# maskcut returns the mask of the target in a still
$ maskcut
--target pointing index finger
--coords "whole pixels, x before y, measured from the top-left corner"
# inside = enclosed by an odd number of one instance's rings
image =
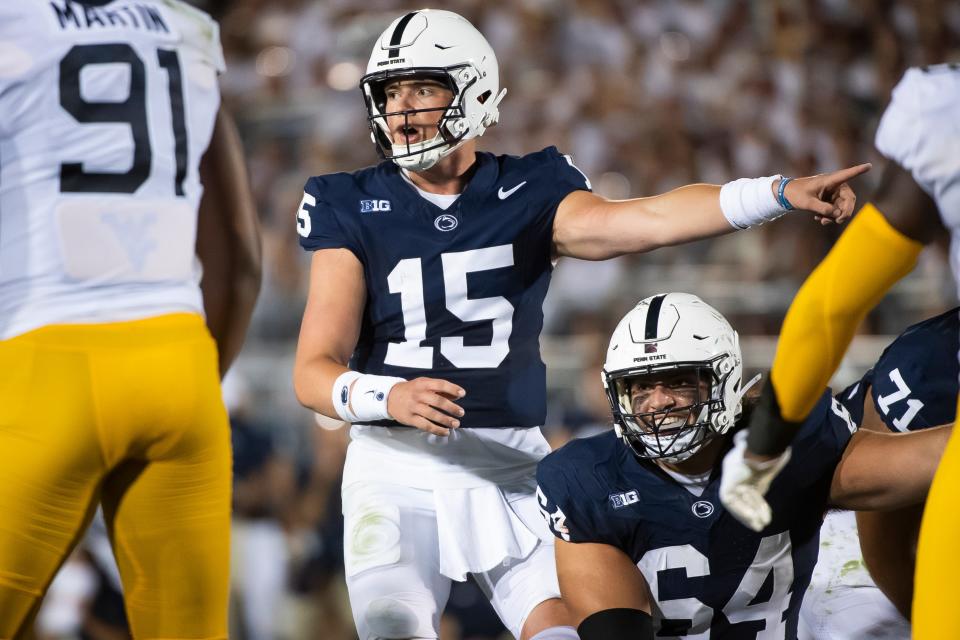
[[[827,179],[828,183],[832,186],[846,182],[869,171],[872,167],[872,163],[865,163],[844,169],[828,174]]]

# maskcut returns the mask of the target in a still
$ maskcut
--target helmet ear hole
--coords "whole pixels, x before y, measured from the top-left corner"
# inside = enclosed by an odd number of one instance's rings
[[[479,95],[477,99],[480,104],[484,104],[489,98],[492,94],[493,93],[489,90],[488,90],[483,93]]]

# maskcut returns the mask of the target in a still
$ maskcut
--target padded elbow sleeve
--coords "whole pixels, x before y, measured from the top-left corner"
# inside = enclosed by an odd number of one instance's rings
[[[783,418],[788,421],[799,422],[806,418],[835,371],[860,322],[894,284],[913,269],[923,245],[894,229],[875,206],[868,202],[855,218],[828,255],[807,279],[788,310],[780,336],[771,374],[771,379]]]

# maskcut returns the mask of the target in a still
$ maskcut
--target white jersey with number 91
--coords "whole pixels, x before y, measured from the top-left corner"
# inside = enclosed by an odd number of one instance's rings
[[[121,0],[83,4],[69,0],[0,2],[0,200],[0,340],[52,323],[111,322],[180,311],[203,312],[195,247],[198,207],[202,193],[198,163],[209,143],[219,103],[217,75],[224,67],[217,25],[210,17],[178,0]]]

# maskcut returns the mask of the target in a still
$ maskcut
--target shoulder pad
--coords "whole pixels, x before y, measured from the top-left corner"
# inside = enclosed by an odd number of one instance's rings
[[[219,26],[215,20],[207,13],[180,0],[160,0],[159,4],[163,6],[181,35],[183,45],[199,52],[201,58],[215,68],[219,73],[223,73],[226,67],[220,39]]]
[[[539,151],[522,156],[499,156],[503,174],[508,175],[515,172],[530,175],[541,171],[557,189],[566,192],[574,190],[592,190],[591,182],[584,172],[577,167],[570,156],[562,153],[554,146],[550,146]]]
[[[354,172],[339,172],[310,177],[308,181],[308,188],[314,196],[330,206],[348,213],[358,209],[358,198],[378,172],[379,167],[370,167]]]
[[[944,119],[950,120],[954,117],[953,108],[960,96],[960,67],[953,65],[939,65],[935,67],[909,68],[893,90],[891,99],[881,118],[875,137],[875,146],[884,156],[896,162],[909,171],[915,172],[923,154],[923,139],[938,140]],[[922,187],[925,182],[918,180]]]

